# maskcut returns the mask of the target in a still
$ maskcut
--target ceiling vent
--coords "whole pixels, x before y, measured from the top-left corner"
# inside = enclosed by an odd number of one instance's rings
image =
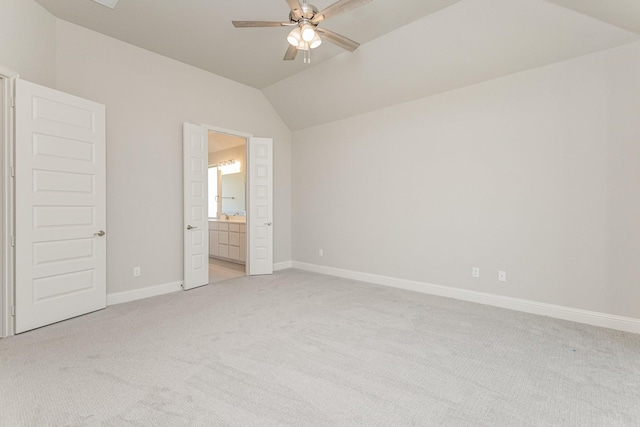
[[[117,4],[119,0],[93,0],[96,2],[104,6],[114,9]]]

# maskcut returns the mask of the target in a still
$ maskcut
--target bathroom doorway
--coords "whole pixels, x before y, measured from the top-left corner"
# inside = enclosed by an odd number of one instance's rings
[[[208,134],[208,207],[209,241],[209,284],[247,275],[247,171],[247,139],[241,136],[210,130]]]

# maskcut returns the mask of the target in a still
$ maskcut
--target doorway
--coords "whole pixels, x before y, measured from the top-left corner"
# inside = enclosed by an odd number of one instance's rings
[[[247,220],[247,138],[240,136],[213,130],[208,130],[208,199],[209,265],[209,284],[247,275],[247,235],[246,230]]]
[[[183,256],[184,278],[182,288],[186,290],[209,284],[208,260],[210,255],[209,246],[218,249],[218,257],[222,256],[225,260],[239,261],[242,254],[245,259],[245,275],[268,275],[273,273],[273,142],[271,138],[257,137],[204,125],[199,125],[183,122],[183,204],[184,220],[183,224],[184,246]],[[208,212],[208,181],[208,131],[241,137],[245,141],[245,155],[244,212],[241,206],[233,208],[227,212],[223,212],[222,204],[218,209],[217,202],[230,199],[224,199],[222,190],[214,196],[217,221],[209,221]],[[228,165],[232,166],[237,162],[221,160],[214,165],[219,169]],[[223,179],[218,186],[218,171],[211,176],[217,178],[214,187],[219,188],[225,183]]]

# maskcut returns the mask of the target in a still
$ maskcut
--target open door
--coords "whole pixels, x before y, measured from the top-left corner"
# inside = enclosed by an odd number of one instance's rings
[[[16,81],[15,150],[15,227],[16,231],[15,274],[15,332],[19,333],[100,309],[106,308],[106,213],[105,106],[19,79]]]
[[[273,273],[273,168],[273,143],[271,138],[253,138],[248,139],[248,176],[249,198],[248,223],[249,230],[248,243],[249,257],[249,275],[264,275]]]
[[[209,251],[207,199],[208,189],[208,134],[206,128],[185,122],[183,128],[183,166],[184,202],[184,277],[183,288],[187,290],[208,284],[209,267],[208,260]]]

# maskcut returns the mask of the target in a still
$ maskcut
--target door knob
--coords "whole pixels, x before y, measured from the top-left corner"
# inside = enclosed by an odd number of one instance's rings
[[[266,223],[263,225],[270,226],[272,225],[272,222],[267,222],[269,223]]]
[[[187,228],[187,230],[195,229],[199,227],[195,226],[188,225]]]
[[[101,230],[96,233],[94,233],[94,236],[99,236],[101,237],[105,235],[106,234],[105,231]]]

